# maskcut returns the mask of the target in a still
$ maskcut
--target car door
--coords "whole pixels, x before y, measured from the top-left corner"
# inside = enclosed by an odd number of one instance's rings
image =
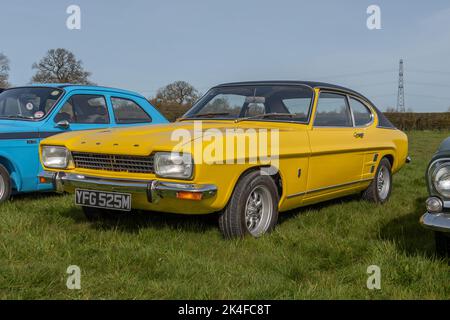
[[[111,119],[106,97],[105,95],[96,93],[76,93],[76,92],[67,97],[64,103],[54,116],[52,121],[51,121],[57,132],[106,128],[111,126]]]
[[[380,135],[375,125],[374,120],[375,119],[374,112],[364,101],[357,97],[348,95],[348,99],[354,122],[355,132],[364,133],[363,137],[356,142],[362,145],[361,148],[364,157],[363,162],[361,181],[367,181],[373,178],[378,163],[380,159]]]
[[[327,195],[338,195],[343,191],[347,191],[356,187],[361,180],[364,154],[361,150],[362,144],[364,137],[364,129],[354,127],[353,118],[346,94],[329,91],[321,91],[318,100],[315,110],[315,114],[312,120],[313,124],[309,133],[311,152],[308,174],[307,191],[307,195],[304,199],[313,199]]]

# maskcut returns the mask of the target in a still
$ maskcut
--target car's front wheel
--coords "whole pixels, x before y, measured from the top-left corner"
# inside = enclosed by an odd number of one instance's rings
[[[436,251],[439,256],[444,257],[450,257],[450,235],[445,233],[440,232],[436,232],[435,234],[436,246]]]
[[[262,175],[260,171],[252,171],[241,178],[237,184],[228,204],[219,217],[219,226],[225,238],[236,238],[248,235],[255,237],[259,237],[273,230],[278,220],[278,205],[279,199],[277,187],[273,179],[267,175]]]
[[[11,181],[9,173],[7,169],[2,165],[0,165],[0,203],[1,203],[7,200],[11,197]]]
[[[362,197],[366,200],[377,203],[385,203],[389,199],[392,189],[392,170],[391,165],[388,159],[382,158],[380,162],[378,167],[374,178],[369,186],[363,193]]]

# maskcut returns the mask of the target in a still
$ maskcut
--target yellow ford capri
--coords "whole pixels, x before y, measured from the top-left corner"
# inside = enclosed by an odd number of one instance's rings
[[[392,176],[409,160],[407,135],[395,128],[369,100],[355,91],[330,84],[294,81],[232,83],[220,85],[209,90],[182,118],[171,124],[65,133],[43,140],[41,144],[41,161],[45,170],[38,179],[43,183],[52,182],[58,192],[73,192],[76,204],[81,206],[88,219],[99,219],[115,211],[143,210],[184,214],[217,214],[221,231],[226,238],[249,236],[258,237],[274,229],[280,212],[352,194],[360,194],[366,200],[381,204],[387,201],[392,189]]]

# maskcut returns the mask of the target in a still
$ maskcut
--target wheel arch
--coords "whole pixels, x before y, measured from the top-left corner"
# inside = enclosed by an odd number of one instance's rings
[[[20,176],[21,178],[20,172],[16,165],[6,155],[0,154],[0,164],[4,166],[8,172],[9,173],[12,184],[12,188],[18,190],[20,190],[21,186],[21,181]]]
[[[392,170],[394,170],[395,158],[393,154],[389,153],[385,154],[382,158],[386,158],[390,163]]]
[[[271,167],[274,168],[277,172],[273,175],[269,175],[273,180],[274,181],[278,191],[279,199],[281,199],[283,195],[284,189],[283,181],[284,181],[281,173],[279,168],[277,168]],[[264,168],[270,168],[270,166],[259,165],[252,167],[248,168],[242,172],[241,173],[236,181],[231,194],[233,193],[236,187],[236,186],[241,180],[244,176],[252,172],[263,169]]]

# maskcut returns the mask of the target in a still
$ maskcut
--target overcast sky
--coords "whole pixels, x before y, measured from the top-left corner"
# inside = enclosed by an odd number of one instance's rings
[[[7,55],[11,62],[10,82],[16,85],[28,84],[32,75],[31,65],[42,57],[48,49],[62,47],[73,51],[84,63],[85,68],[93,73],[92,80],[98,84],[134,90],[148,97],[153,95],[158,88],[175,80],[187,80],[204,93],[211,85],[232,81],[284,79],[325,81],[350,87],[366,95],[382,109],[396,105],[399,58],[405,59],[405,83],[406,105],[416,111],[446,111],[450,106],[450,0],[413,1],[317,0],[313,1],[287,0],[268,1],[258,0],[160,0],[156,1],[134,0],[70,0],[10,1],[0,0],[0,28],[1,32],[0,51]],[[66,26],[66,8],[73,3],[81,7],[81,30],[69,30]],[[367,7],[375,3],[381,7],[381,30],[369,30],[366,25]]]

